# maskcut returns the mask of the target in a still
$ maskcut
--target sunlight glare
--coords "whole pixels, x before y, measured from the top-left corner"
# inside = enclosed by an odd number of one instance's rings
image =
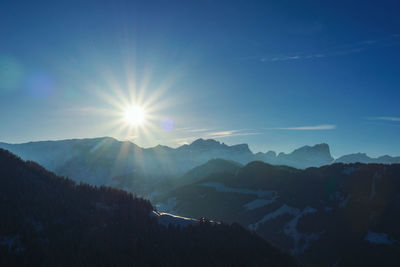
[[[146,116],[146,114],[143,108],[139,106],[131,106],[126,109],[124,113],[124,119],[127,124],[134,126],[138,126],[145,122]]]

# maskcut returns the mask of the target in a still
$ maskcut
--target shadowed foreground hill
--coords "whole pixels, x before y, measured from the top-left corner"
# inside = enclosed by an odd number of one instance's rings
[[[291,257],[281,253],[256,235],[235,224],[231,225],[209,222],[205,220],[183,227],[170,225],[166,227],[158,222],[150,202],[136,197],[126,192],[106,187],[96,188],[85,184],[77,185],[70,180],[56,176],[35,163],[23,161],[7,151],[0,150],[0,266],[297,266],[296,261]]]
[[[211,170],[219,169],[216,174],[206,170],[208,163],[202,166],[204,177],[195,176],[196,182],[179,187],[154,202],[160,209],[184,216],[194,217],[203,216],[216,220],[239,223],[257,232],[275,245],[296,255],[305,263],[314,266],[399,266],[400,256],[400,164],[337,164],[301,170],[285,166],[275,166],[260,162],[252,162],[233,172],[228,167],[226,171],[213,165]],[[226,162],[220,166],[229,166]],[[187,175],[187,179],[194,179]]]

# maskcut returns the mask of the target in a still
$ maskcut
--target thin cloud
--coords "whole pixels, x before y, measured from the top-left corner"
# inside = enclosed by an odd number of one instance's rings
[[[207,136],[213,138],[219,137],[223,137],[230,136],[236,133],[238,131],[236,130],[230,130],[226,131],[219,131],[215,132],[207,133]]]
[[[258,58],[259,61],[264,62],[271,62],[294,61],[303,60],[318,59],[336,56],[340,56],[362,52],[368,49],[375,48],[382,48],[390,46],[399,45],[400,43],[400,34],[393,34],[386,38],[372,40],[365,40],[350,44],[340,46],[332,47],[324,51],[317,53],[308,53],[302,52],[290,54],[277,55]]]
[[[370,117],[369,120],[375,120],[390,121],[400,121],[400,117],[382,116],[384,117]]]
[[[305,60],[314,59],[318,59],[335,56],[340,56],[345,55],[362,52],[366,48],[356,48],[352,49],[349,49],[322,53],[308,54],[304,54],[288,55],[269,57],[264,57],[259,60],[262,62],[273,62],[286,61]]]
[[[280,130],[298,130],[302,131],[319,130],[331,130],[336,129],[336,125],[325,124],[323,125],[307,126],[289,127],[281,127],[273,128],[271,129]]]
[[[304,59],[322,58],[328,56],[325,54],[315,54],[305,55],[301,55],[297,54],[299,55],[288,55],[269,57],[265,57],[260,59],[261,62],[268,62],[285,61],[292,61]]]
[[[222,131],[212,132],[207,134],[207,137],[212,138],[224,138],[238,136],[242,136],[257,135],[262,133],[256,132],[246,132],[243,130],[229,130],[227,131]]]

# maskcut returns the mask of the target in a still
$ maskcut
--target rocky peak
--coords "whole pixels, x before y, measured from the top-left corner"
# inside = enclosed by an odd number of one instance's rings
[[[226,147],[226,145],[217,141],[213,139],[204,139],[200,138],[192,142],[189,146],[189,147],[194,148],[206,148],[208,149],[213,148]]]

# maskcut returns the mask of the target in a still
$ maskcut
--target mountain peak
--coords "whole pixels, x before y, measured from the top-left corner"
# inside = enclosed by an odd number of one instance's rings
[[[318,144],[313,145],[315,146],[310,146],[306,145],[294,150],[293,153],[297,151],[318,151],[329,152],[330,154],[330,149],[328,144],[326,143],[322,143]]]
[[[362,153],[358,152],[360,153],[355,153],[342,156],[335,160],[337,161],[334,162],[345,163],[353,163],[357,162],[364,163],[369,163],[371,162],[371,158],[365,153]]]
[[[333,159],[331,155],[329,145],[325,143],[320,143],[322,144],[317,144],[313,146],[304,146],[294,150],[291,154],[293,155],[306,156],[310,156],[311,154],[317,156],[323,156],[327,158],[332,158],[333,161]]]
[[[201,138],[194,141],[189,145],[187,145],[191,148],[198,149],[220,149],[227,150],[231,152],[246,153],[252,153],[249,148],[248,144],[242,143],[244,144],[239,144],[230,146],[213,139],[203,139]]]
[[[304,146],[294,150],[293,152],[288,154],[284,153],[279,153],[278,157],[277,157],[280,162],[281,163],[299,168],[306,168],[312,166],[320,166],[332,163],[334,159],[331,155],[329,145],[325,143],[320,143],[322,144],[317,144],[313,146]]]
[[[225,144],[220,142],[213,139],[204,139],[200,138],[192,142],[189,146],[193,148],[213,148],[222,147],[220,146],[226,147],[226,145]]]
[[[244,143],[243,144],[239,144],[231,146],[230,147],[231,150],[236,152],[251,153],[252,153],[250,149],[249,148],[248,144]]]

